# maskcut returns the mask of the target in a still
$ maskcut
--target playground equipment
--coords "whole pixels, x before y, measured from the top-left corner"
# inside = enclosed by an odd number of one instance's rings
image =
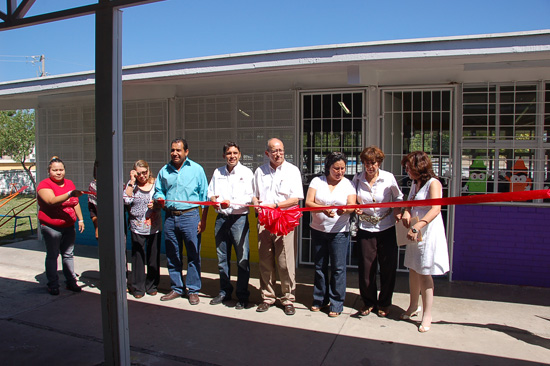
[[[4,226],[7,223],[13,219],[15,219],[14,224],[14,232],[13,236],[15,239],[17,227],[17,219],[28,219],[31,230],[31,234],[35,234],[32,225],[31,216],[27,215],[18,215],[22,212],[36,201],[36,198],[29,200],[20,204],[16,206],[11,209],[5,214],[0,214],[0,227]],[[14,193],[12,193],[0,200],[0,208],[6,204],[17,196],[29,186],[24,186],[16,191],[16,188],[12,183],[10,191],[15,191]]]

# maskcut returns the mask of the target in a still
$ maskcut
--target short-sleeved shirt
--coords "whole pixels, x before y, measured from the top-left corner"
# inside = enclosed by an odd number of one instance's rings
[[[292,198],[304,199],[302,182],[300,170],[295,166],[285,160],[281,165],[274,169],[267,163],[257,168],[254,174],[254,196],[258,198],[264,204],[277,203]]]
[[[37,201],[39,206],[38,219],[40,223],[48,226],[59,227],[73,227],[77,219],[74,207],[79,204],[79,199],[75,197],[72,197],[60,204],[56,205],[50,205],[43,201],[38,194]],[[49,177],[40,182],[37,188],[37,193],[42,189],[51,189],[56,197],[68,193],[68,192],[76,189],[75,186],[71,180],[64,179],[64,185],[60,186],[50,179]]]
[[[201,165],[187,158],[178,171],[171,162],[165,165],[160,171],[155,182],[154,195],[154,199],[166,199],[165,208],[171,210],[185,210],[199,206],[197,204],[178,202],[173,201],[207,201],[207,194],[208,184],[204,170]]]
[[[162,227],[162,223],[160,209],[152,209],[148,208],[149,201],[151,202],[154,192],[154,186],[148,191],[141,190],[137,184],[133,190],[133,195],[129,197],[124,189],[123,198],[124,202],[129,208],[129,216],[130,230],[134,233],[141,235],[148,235],[160,232]]]
[[[315,202],[325,206],[342,206],[347,204],[348,196],[356,194],[354,186],[347,178],[343,178],[334,188],[332,192],[330,191],[326,176],[321,176],[313,179],[310,184],[309,188],[315,189]],[[314,211],[311,213],[312,219],[310,226],[311,228],[322,232],[329,233],[345,232],[349,231],[349,223],[350,213],[346,213],[340,216],[329,217],[320,211]]]
[[[230,206],[225,209],[216,209],[217,212],[226,215],[232,214],[239,215],[248,213],[249,209],[248,207],[232,203],[250,204],[253,196],[253,172],[239,162],[229,173],[226,166],[222,166],[214,171],[212,178],[208,187],[208,197],[218,196],[217,202],[221,202],[225,200],[230,200]]]
[[[353,179],[353,183],[357,191],[357,204],[368,204],[386,202],[392,202],[403,201],[403,195],[393,174],[389,172],[379,169],[379,174],[372,187],[365,179],[365,172],[360,172],[355,175]],[[365,221],[359,221],[359,228],[363,230],[374,232],[381,232],[395,225],[395,220],[392,214],[389,214],[376,225]],[[391,208],[367,208],[362,210],[364,214],[382,217],[389,210],[394,210]]]

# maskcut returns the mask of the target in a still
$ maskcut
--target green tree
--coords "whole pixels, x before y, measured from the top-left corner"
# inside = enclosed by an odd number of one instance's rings
[[[20,163],[32,182],[34,190],[36,190],[36,183],[34,177],[31,172],[31,168],[34,164],[27,167],[25,163],[28,155],[32,154],[35,143],[35,114],[33,110],[18,110],[16,111],[0,111],[0,155],[6,155],[15,161]]]

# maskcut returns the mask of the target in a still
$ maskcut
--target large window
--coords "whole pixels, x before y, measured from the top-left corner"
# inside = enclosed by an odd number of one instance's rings
[[[461,172],[462,194],[474,194],[498,192],[512,192],[538,189],[542,189],[549,184],[549,164],[550,142],[548,138],[550,127],[550,95],[548,83],[517,83],[507,84],[463,85],[463,111],[461,151],[462,161]]]
[[[387,90],[383,95],[382,107],[384,112],[383,135],[383,149],[386,155],[384,169],[391,171],[398,178],[404,182],[403,187],[407,191],[407,177],[400,164],[402,157],[410,152],[420,150],[425,152],[431,156],[435,173],[442,179],[445,187],[451,175],[450,157],[451,153],[452,109],[452,90],[433,90],[391,91]]]
[[[350,180],[356,172],[362,168],[359,156],[362,149],[362,138],[365,94],[363,90],[348,91],[327,93],[305,93],[301,95],[302,147],[303,164],[302,169],[304,180],[304,195],[306,194],[309,184],[314,177],[323,174],[325,157],[328,153],[336,151],[344,152],[348,159],[346,175]],[[309,224],[311,219],[310,212],[305,212],[301,223],[302,237],[299,255],[299,262],[303,264],[313,264],[313,253],[311,245],[311,236]],[[357,266],[357,262],[350,249],[348,257],[348,264]]]
[[[387,89],[382,92],[382,109],[383,113],[382,134],[382,149],[386,156],[381,168],[394,174],[404,194],[406,200],[412,182],[401,166],[402,157],[412,151],[421,150],[430,155],[435,173],[443,185],[443,196],[448,196],[452,169],[451,163],[453,119],[452,89],[426,89],[400,90]],[[406,270],[403,263],[405,248],[399,247],[399,270]],[[445,222],[449,224],[448,206],[442,206],[442,214]]]

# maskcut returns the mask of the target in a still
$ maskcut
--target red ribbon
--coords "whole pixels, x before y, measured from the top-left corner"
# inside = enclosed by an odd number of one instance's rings
[[[550,189],[538,190],[518,192],[495,193],[475,195],[452,197],[433,199],[405,201],[388,202],[365,204],[334,206],[305,207],[301,208],[296,206],[282,211],[299,211],[303,212],[316,211],[320,211],[328,209],[373,208],[382,208],[407,207],[445,205],[476,204],[498,202],[508,202],[525,201],[537,199],[550,199]],[[216,206],[221,203],[209,201],[204,202],[196,201],[184,201],[166,200],[166,201],[186,203],[208,206]],[[272,208],[260,205],[255,205],[235,203],[230,204],[246,207],[250,207],[266,209],[272,209]]]
[[[427,206],[448,205],[473,204],[497,202],[503,202],[524,201],[538,199],[546,199],[550,198],[550,189],[540,190],[517,192],[498,193],[466,196],[452,197],[433,199],[377,203],[356,205],[336,206],[313,207],[295,208],[303,212],[308,211],[313,211],[329,209],[372,208],[383,208]]]
[[[299,210],[292,208],[285,210],[262,207],[258,212],[258,222],[266,228],[270,233],[280,236],[286,235],[292,231],[299,223],[302,214]]]
[[[306,207],[302,208],[296,206],[288,209],[272,208],[260,205],[255,205],[232,203],[239,206],[259,208],[258,222],[273,234],[280,235],[286,235],[292,231],[298,224],[303,212],[316,211],[320,211],[328,209],[345,209],[386,208],[405,207],[428,206],[458,205],[465,204],[475,204],[495,202],[503,202],[524,201],[538,199],[546,199],[550,198],[550,189],[541,190],[474,195],[433,199],[405,201],[353,205],[335,206]],[[187,201],[165,200],[156,200],[159,202],[169,201],[208,206],[218,206],[221,202],[204,201]]]

